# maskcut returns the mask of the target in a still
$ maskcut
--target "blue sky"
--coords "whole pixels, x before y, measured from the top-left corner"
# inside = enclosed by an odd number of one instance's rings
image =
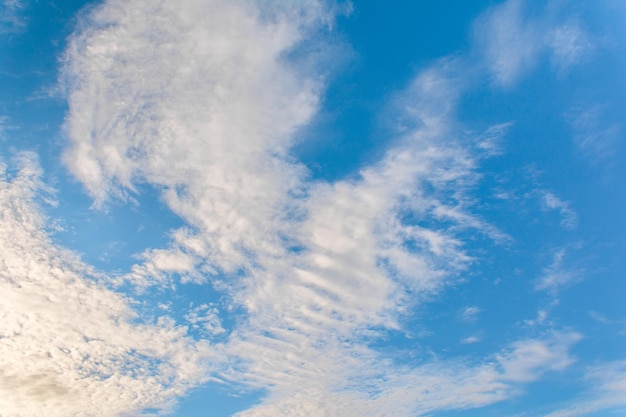
[[[614,416],[626,413],[626,285],[626,213],[624,124],[626,104],[626,6],[619,0],[593,2],[554,0],[372,2],[187,0],[175,2],[132,0],[37,2],[3,0],[0,6],[0,256],[0,417],[56,416],[239,416],[542,416],[547,417]]]

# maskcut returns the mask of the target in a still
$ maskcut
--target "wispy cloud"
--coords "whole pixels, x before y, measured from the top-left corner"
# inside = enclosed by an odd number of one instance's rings
[[[547,371],[556,371],[565,369],[576,360],[567,353],[571,346],[582,339],[582,335],[575,333],[554,333],[551,338],[543,340],[526,340],[515,343],[511,352],[503,355],[499,357],[503,371],[503,379],[508,381],[523,382],[531,381],[537,379],[539,375]]]
[[[594,163],[607,162],[615,152],[620,139],[623,128],[621,121],[612,120],[606,115],[605,106],[599,104],[576,107],[565,114],[565,118],[572,127],[574,140],[581,152],[589,157]]]
[[[580,395],[578,400],[564,406],[560,410],[549,413],[544,417],[573,417],[578,416],[593,415],[601,411],[619,411],[623,412],[626,408],[626,363],[622,361],[615,361],[602,364],[588,369],[584,379],[588,386],[587,391]]]
[[[553,192],[544,190],[540,192],[544,209],[559,211],[561,216],[561,226],[567,229],[575,229],[578,224],[578,214],[571,208],[569,203],[556,196]]]
[[[568,285],[574,281],[580,278],[580,271],[568,267],[564,265],[564,260],[567,252],[566,249],[560,249],[554,252],[551,264],[543,269],[541,277],[538,280],[535,286],[536,290],[546,290],[555,293],[563,287]]]
[[[523,0],[510,0],[492,8],[478,19],[475,26],[475,34],[479,53],[483,55],[485,64],[491,73],[495,84],[504,87],[510,87],[536,67],[544,56],[549,56],[555,70],[561,74],[585,59],[595,47],[578,20],[572,19],[563,24],[558,19],[560,5],[555,1],[548,2],[541,10],[533,10],[534,6]]]
[[[469,337],[462,339],[461,342],[463,344],[472,344],[477,343],[481,341],[481,338],[478,336],[469,336]]]
[[[549,314],[549,310],[543,309],[541,309],[537,311],[536,319],[532,319],[524,320],[524,324],[530,326],[540,326],[544,325],[544,324],[548,318]]]
[[[482,311],[479,307],[473,306],[469,306],[464,309],[461,315],[462,320],[466,321],[467,322],[475,321],[477,319],[477,315]]]
[[[0,35],[6,35],[22,31],[26,25],[26,20],[23,15],[23,10],[28,6],[21,0],[2,0],[0,3]]]
[[[551,61],[556,70],[561,73],[565,72],[573,66],[579,63],[589,56],[595,48],[594,44],[589,38],[589,36],[583,28],[578,20],[573,19],[551,31],[551,38],[548,42],[552,50]]]

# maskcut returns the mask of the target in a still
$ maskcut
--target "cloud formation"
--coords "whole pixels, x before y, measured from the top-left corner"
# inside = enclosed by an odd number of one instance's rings
[[[565,249],[561,249],[554,252],[551,264],[542,270],[542,274],[536,283],[535,289],[548,291],[555,293],[575,280],[579,279],[580,271],[573,270],[569,269],[564,266],[564,259],[567,252]]]
[[[511,87],[537,66],[543,57],[549,56],[554,69],[561,74],[584,60],[594,50],[594,45],[579,21],[572,17],[564,22],[559,18],[564,5],[556,1],[547,2],[538,8],[530,2],[522,0],[509,0],[490,9],[477,20],[474,29],[478,50],[496,85],[506,88]]]
[[[22,15],[24,9],[27,7],[22,0],[2,0],[0,3],[0,35],[5,36],[20,32],[25,28],[26,22]]]
[[[45,219],[34,201],[42,191],[41,173],[33,154],[19,154],[11,165],[3,165],[0,182],[0,199],[3,203],[0,219],[0,251],[3,261],[0,265],[0,291],[3,295],[0,307],[0,408],[5,416],[65,416],[82,415],[115,416],[140,411],[147,407],[165,407],[191,387],[211,378],[211,363],[218,360],[217,354],[207,342],[197,342],[186,335],[186,328],[177,326],[165,316],[146,322],[133,311],[132,300],[107,288],[107,278],[81,262],[75,254],[57,247],[46,233]]]
[[[573,229],[577,227],[578,223],[578,215],[570,206],[568,202],[562,200],[553,193],[549,191],[541,191],[542,203],[545,208],[546,209],[559,211],[561,216],[561,226],[567,229]]]
[[[592,367],[588,369],[584,378],[588,386],[587,390],[579,396],[578,400],[565,406],[561,409],[545,415],[545,417],[571,417],[588,415],[592,415],[600,411],[623,411],[626,407],[626,401],[624,394],[626,391],[626,364],[622,361],[613,361]]]
[[[0,341],[4,362],[0,367],[0,403],[11,415],[118,415],[165,408],[191,388],[214,378],[226,383],[265,391],[265,398],[238,416],[420,416],[439,410],[478,408],[519,394],[518,386],[538,380],[545,372],[560,372],[575,361],[569,350],[582,336],[575,332],[548,331],[541,337],[516,339],[478,361],[452,358],[401,363],[375,345],[393,331],[406,335],[405,320],[418,304],[462,279],[474,260],[463,239],[468,232],[497,244],[513,239],[476,213],[474,194],[482,161],[501,152],[498,142],[512,123],[500,123],[469,136],[455,115],[457,102],[472,80],[464,69],[477,67],[471,58],[444,58],[415,76],[393,102],[400,126],[380,160],[362,168],[355,177],[331,182],[315,180],[291,152],[301,130],[314,116],[324,87],[323,77],[297,65],[292,55],[302,42],[314,42],[333,18],[331,6],[312,2],[298,4],[187,0],[175,3],[111,0],[94,7],[83,15],[64,55],[63,81],[68,97],[66,165],[93,198],[96,209],[127,202],[138,204],[143,187],[154,187],[167,207],[184,221],[185,227],[172,231],[168,247],[146,249],[131,270],[119,277],[104,276],[54,244],[44,232],[46,222],[33,201],[41,186],[33,156],[23,155],[19,174],[4,175],[2,200],[12,202],[3,210],[3,250],[16,264],[3,264],[3,293],[9,294],[3,313],[8,319]],[[579,61],[586,38],[578,25],[557,28],[525,15],[522,1],[511,0],[485,14],[477,25],[494,35],[478,40],[490,72],[499,86],[510,86],[532,68],[543,50],[551,50],[561,69]],[[191,306],[179,323],[168,317],[146,318],[134,311],[132,296],[117,292],[125,283],[139,291],[151,286],[171,289],[180,283],[209,286],[228,300],[222,305],[207,303]],[[558,252],[536,289],[557,290],[571,277],[559,275],[564,254]],[[544,207],[560,211],[565,228],[575,227],[575,213],[553,193],[544,194]],[[243,312],[233,325],[220,321],[221,307]],[[474,320],[481,308],[469,307],[460,314],[466,325]],[[475,335],[461,341],[467,345],[480,340]],[[95,407],[110,404],[104,413]],[[210,343],[218,335],[223,344]]]

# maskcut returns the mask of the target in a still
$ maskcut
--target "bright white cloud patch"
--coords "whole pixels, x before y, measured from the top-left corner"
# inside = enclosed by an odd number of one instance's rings
[[[131,300],[106,288],[107,279],[79,261],[74,254],[56,247],[45,232],[45,221],[33,200],[41,191],[40,171],[32,154],[19,154],[15,168],[3,165],[0,182],[0,199],[3,203],[0,220],[0,251],[3,261],[0,267],[0,318],[0,409],[3,416],[115,416],[139,411],[147,407],[165,407],[189,388],[210,378],[211,365],[218,357],[207,342],[196,342],[185,335],[187,329],[175,326],[172,320],[164,316],[151,323],[142,323],[131,308]]]
[[[193,271],[193,260],[203,263],[202,270],[233,272],[254,262],[245,254],[261,252],[276,256],[281,254],[280,239],[289,235],[286,197],[298,193],[303,168],[289,161],[287,153],[296,128],[308,120],[317,103],[317,81],[300,75],[289,66],[284,55],[299,41],[310,20],[321,19],[314,4],[260,11],[252,2],[188,1],[182,3],[124,2],[112,1],[99,6],[84,23],[84,30],[73,37],[66,56],[65,78],[69,89],[70,112],[66,123],[72,144],[66,155],[67,164],[100,205],[112,197],[131,197],[138,183],[147,182],[161,189],[163,198],[171,209],[189,223],[194,232],[181,230],[176,236],[181,247],[178,255],[166,255],[159,251],[147,253],[147,267],[133,270],[132,279],[152,279],[153,268],[181,273]]]

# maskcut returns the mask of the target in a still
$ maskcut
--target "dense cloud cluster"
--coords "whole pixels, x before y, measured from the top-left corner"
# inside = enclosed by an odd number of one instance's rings
[[[217,361],[215,352],[206,342],[196,342],[186,335],[186,330],[164,317],[154,323],[143,323],[133,310],[131,300],[107,288],[107,278],[81,262],[74,254],[56,246],[46,233],[46,225],[35,199],[43,190],[36,158],[31,154],[20,154],[10,167],[4,164],[0,184],[0,198],[3,202],[0,220],[0,251],[3,261],[0,267],[0,290],[3,299],[0,308],[2,323],[0,338],[0,408],[2,416],[58,416],[81,415],[115,416],[149,407],[166,407],[189,388],[210,378],[211,364]]]

